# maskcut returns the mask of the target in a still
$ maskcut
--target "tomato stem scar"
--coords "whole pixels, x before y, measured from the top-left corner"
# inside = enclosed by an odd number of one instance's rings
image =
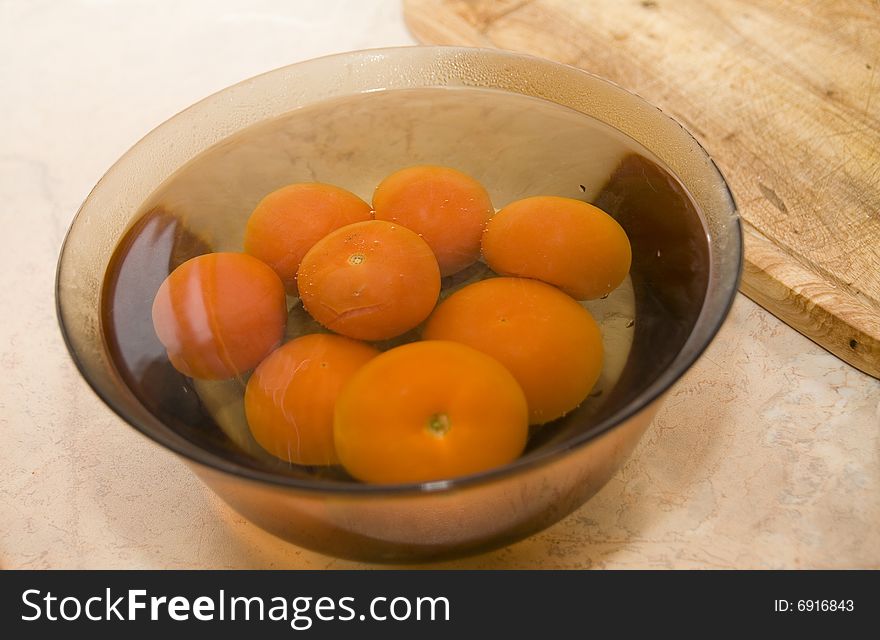
[[[432,415],[431,415],[428,421],[428,430],[434,435],[438,437],[444,436],[450,429],[451,425],[447,414],[443,413],[437,413]]]

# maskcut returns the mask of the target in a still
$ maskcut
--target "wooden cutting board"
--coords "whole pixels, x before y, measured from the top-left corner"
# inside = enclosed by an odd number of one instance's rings
[[[880,4],[875,0],[486,0],[404,0],[405,19],[413,34],[423,43],[495,47],[529,53],[587,69],[640,95],[682,123],[705,146],[729,182],[743,218],[745,237],[745,270],[740,290],[775,315],[853,366],[880,378]]]

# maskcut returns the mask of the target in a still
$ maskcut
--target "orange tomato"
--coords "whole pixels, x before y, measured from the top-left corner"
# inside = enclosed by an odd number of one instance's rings
[[[258,366],[248,381],[244,397],[246,417],[254,439],[268,452],[288,462],[306,465],[330,465],[338,463],[333,440],[333,410],[339,391],[356,371],[379,353],[376,348],[347,338],[330,334],[313,334],[301,337],[285,344],[270,355]]]
[[[532,424],[542,424],[562,416],[576,407],[584,400],[598,379],[602,365],[602,343],[599,329],[589,312],[571,298],[554,287],[535,280],[502,277],[485,280],[466,286],[441,303],[426,324],[423,334],[429,340],[452,340],[466,344],[495,358],[510,370],[525,392]]]
[[[317,243],[304,257],[298,273],[300,294],[305,309],[321,324],[334,331],[353,338],[367,340],[383,340],[397,336],[417,326],[428,316],[436,303],[440,288],[439,268],[430,247],[413,232],[401,226],[384,221],[375,220],[352,224],[332,232]]]
[[[343,389],[337,401],[334,422],[335,446],[342,465],[355,478],[372,483],[409,483],[446,479],[479,472],[511,462],[521,454],[525,446],[528,428],[528,412],[523,392],[511,374],[494,359],[467,346],[446,341],[420,341],[394,348],[373,359],[360,369]]]
[[[398,223],[414,231],[424,239],[435,253],[442,276],[452,275],[473,263],[479,258],[481,233],[494,210],[488,193],[480,183],[466,174],[451,168],[426,165],[406,168],[391,174],[379,184],[373,197],[375,218]]]
[[[304,255],[318,241],[332,231],[348,224],[371,219],[372,213],[369,205],[349,191],[333,185],[321,183],[299,183],[289,185],[275,191],[264,197],[251,214],[247,222],[244,239],[244,247],[246,252],[262,260],[276,271],[291,295],[297,295],[296,272]]]
[[[623,281],[629,270],[632,256],[628,237],[622,228],[612,217],[593,205],[570,198],[550,196],[538,196],[524,199],[509,204],[496,214],[488,224],[482,239],[483,254],[490,267],[499,274],[538,279],[557,286],[574,298],[580,300],[594,299],[606,295]]]
[[[194,378],[215,379],[232,378],[253,368],[279,344],[284,333],[287,314],[285,292],[282,282],[272,269],[257,259],[242,253],[210,253],[188,260],[175,269],[160,286],[152,307],[152,319],[157,336],[165,347],[172,365],[183,374]]]

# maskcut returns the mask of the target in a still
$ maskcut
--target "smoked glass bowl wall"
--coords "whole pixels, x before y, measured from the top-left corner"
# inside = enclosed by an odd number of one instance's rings
[[[239,83],[197,103],[149,133],[110,168],[77,212],[63,247],[57,274],[57,307],[61,328],[74,361],[97,395],[129,425],[177,455],[231,507],[256,524],[293,543],[331,555],[382,562],[424,561],[465,555],[505,545],[547,527],[579,507],[602,487],[635,447],[665,395],[711,341],[731,306],[740,274],[742,239],[736,210],[724,180],[704,150],[679,124],[631,93],[583,71],[528,56],[495,50],[442,47],[410,47],[347,53],[291,65]],[[262,196],[288,182],[327,181],[351,190],[368,201],[381,177],[409,164],[447,164],[473,175],[487,187],[496,207],[529,195],[559,195],[592,201],[616,217],[630,237],[634,253],[630,279],[607,300],[590,303],[611,342],[601,383],[581,407],[554,423],[534,430],[525,455],[509,465],[471,476],[422,484],[383,486],[359,484],[341,474],[267,461],[242,434],[231,434],[191,382],[171,368],[150,331],[149,308],[159,281],[184,259],[209,250],[239,251],[246,217]],[[118,245],[170,233],[165,249],[143,252],[126,270],[108,278]]]

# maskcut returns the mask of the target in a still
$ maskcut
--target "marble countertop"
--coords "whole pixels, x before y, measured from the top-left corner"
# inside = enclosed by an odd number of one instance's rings
[[[216,1],[0,0],[0,86],[3,92],[0,123],[0,290],[4,291],[0,328],[0,360],[7,373],[0,387],[0,568],[343,568],[368,566],[327,557],[284,543],[242,519],[204,487],[180,460],[126,426],[89,390],[69,358],[56,324],[53,289],[56,262],[63,236],[79,204],[108,167],[147,131],[196,100],[246,77],[307,58],[347,50],[414,43],[395,0]],[[725,326],[707,352],[675,387],[630,461],[593,500],[552,528],[503,550],[438,566],[470,568],[880,568],[880,382],[844,364],[740,295]]]

